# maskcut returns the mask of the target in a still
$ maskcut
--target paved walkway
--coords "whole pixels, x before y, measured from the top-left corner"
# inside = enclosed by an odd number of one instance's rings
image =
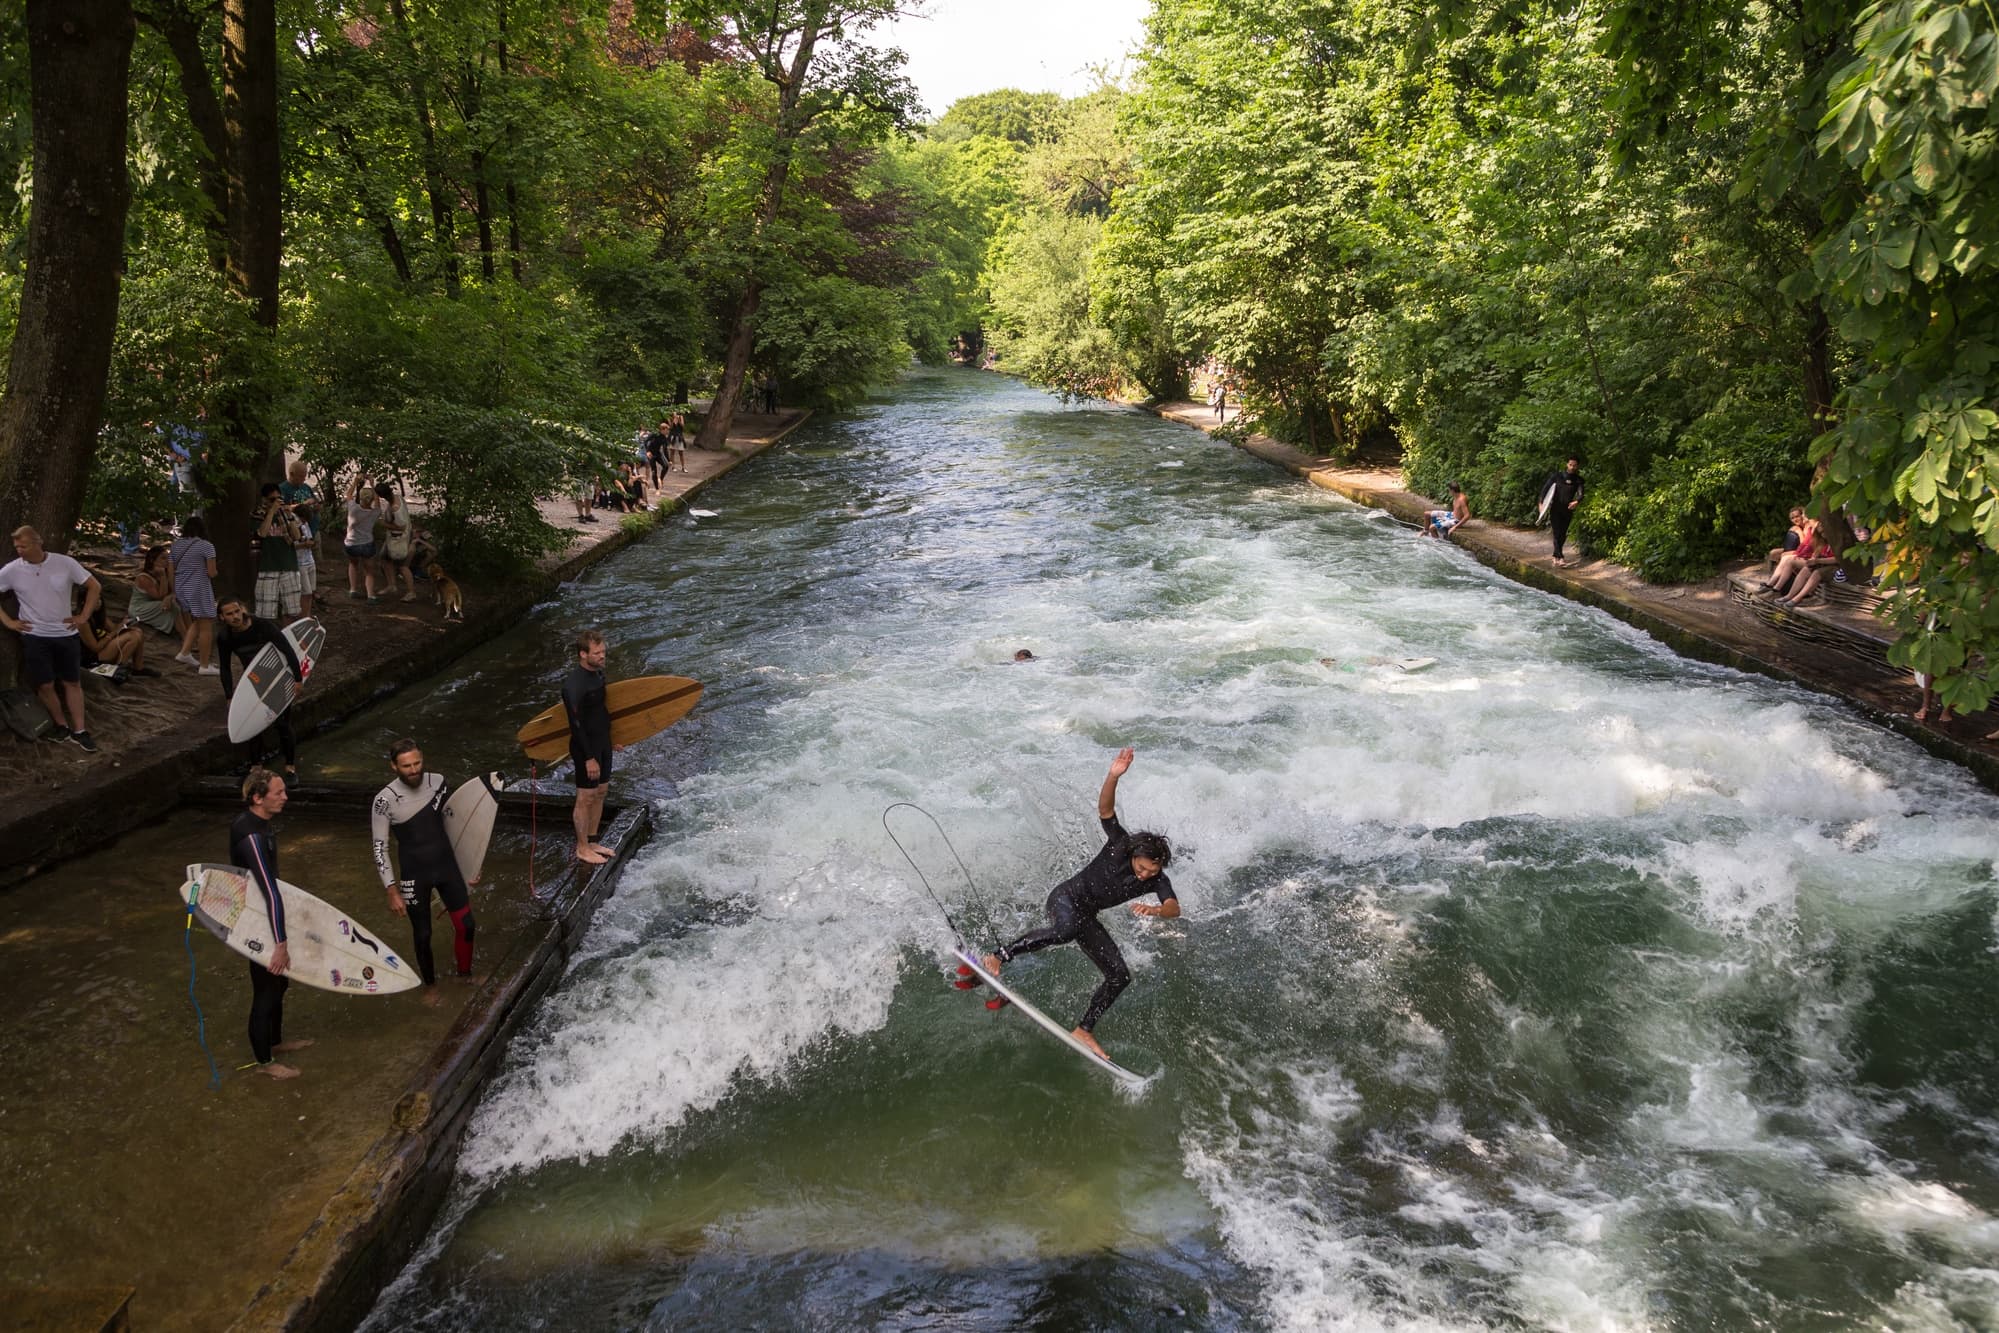
[[[1941,726],[1917,723],[1909,715],[1917,706],[1918,694],[1908,674],[1860,655],[1830,651],[1819,639],[1784,630],[1743,608],[1730,586],[1730,570],[1698,583],[1669,586],[1647,582],[1631,570],[1603,559],[1586,559],[1567,568],[1556,568],[1546,531],[1512,527],[1476,517],[1451,539],[1482,561],[1520,581],[1594,605],[1644,629],[1684,653],[1789,680],[1844,698],[1935,753],[1971,768],[1989,786],[1999,790],[1999,735],[1991,712]],[[1448,506],[1404,488],[1399,467],[1338,464],[1266,437],[1252,435],[1239,447],[1357,502],[1382,509],[1411,524],[1420,524],[1426,511]],[[1785,614],[1807,622],[1806,631],[1826,628],[1874,642],[1884,652],[1893,636],[1862,609],[1834,604]],[[1203,403],[1180,401],[1147,406],[1156,415],[1206,431],[1215,429],[1214,409]]]

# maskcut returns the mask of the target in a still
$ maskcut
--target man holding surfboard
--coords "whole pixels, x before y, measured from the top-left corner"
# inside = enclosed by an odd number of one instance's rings
[[[259,767],[251,772],[242,789],[246,808],[231,824],[229,862],[245,871],[251,886],[261,896],[273,930],[274,946],[268,960],[248,962],[253,997],[247,1030],[258,1072],[281,1081],[299,1076],[299,1069],[275,1061],[275,1055],[311,1046],[309,1038],[287,1042],[282,1039],[283,1003],[290,963],[283,898],[280,890],[276,846],[269,821],[283,810],[288,798],[285,779]]]
[[[603,864],[613,858],[613,850],[595,841],[602,818],[613,753],[612,722],[606,695],[605,668],[608,648],[604,635],[594,630],[581,631],[574,645],[576,660],[563,682],[562,701],[569,728],[569,746],[577,792],[573,815],[576,837],[575,858],[587,864]]]
[[[1134,749],[1126,746],[1114,758],[1099,793],[1098,814],[1107,842],[1090,864],[1051,891],[1046,903],[1050,925],[1027,934],[981,959],[986,969],[997,977],[1003,964],[1020,955],[1074,941],[1104,976],[1072,1036],[1100,1057],[1109,1059],[1093,1034],[1094,1026],[1132,979],[1120,951],[1096,914],[1149,893],[1157,894],[1157,904],[1133,903],[1134,915],[1171,919],[1181,914],[1176,895],[1165,870],[1171,859],[1171,846],[1163,835],[1146,831],[1128,833],[1116,817],[1115,800],[1118,781],[1133,763]]]
[[[261,652],[274,644],[292,675],[295,691],[303,688],[305,675],[294,647],[270,620],[252,616],[241,598],[231,597],[221,602],[217,613],[223,627],[216,640],[216,655],[221,667],[219,679],[225,702],[232,702],[238,683],[233,667],[239,662],[246,670],[241,682],[247,689],[249,682],[248,667]],[[266,730],[246,743],[251,763],[260,760],[268,751],[264,741],[274,734],[287,776],[297,777],[297,740],[288,709],[279,712]]]
[[[373,858],[393,914],[408,917],[412,929],[413,955],[426,988],[425,1004],[439,1003],[432,946],[431,892],[442,898],[452,923],[454,956],[459,978],[471,979],[475,926],[468,888],[443,817],[449,791],[443,776],[425,771],[422,751],[412,738],[397,740],[389,752],[394,779],[378,793],[371,807]],[[392,833],[398,847],[401,878],[390,860],[389,843]]]

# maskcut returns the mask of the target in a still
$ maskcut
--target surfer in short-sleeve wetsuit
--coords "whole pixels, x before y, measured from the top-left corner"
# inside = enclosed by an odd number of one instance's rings
[[[422,752],[412,739],[397,740],[389,755],[395,778],[378,793],[371,806],[373,857],[393,914],[410,918],[414,956],[426,988],[436,986],[436,971],[432,948],[431,893],[435,890],[444,903],[452,923],[454,955],[459,978],[471,978],[475,924],[466,883],[458,864],[442,814],[451,790],[441,775],[425,771]],[[399,880],[388,851],[391,835],[396,843],[401,876]],[[438,1003],[436,990],[426,990],[425,1003]]]
[[[229,863],[245,871],[254,892],[260,894],[273,928],[274,950],[266,962],[249,961],[252,999],[247,1032],[258,1072],[279,1080],[297,1077],[300,1070],[275,1061],[274,1055],[311,1046],[310,1038],[286,1042],[282,1040],[283,998],[288,986],[289,956],[286,917],[280,888],[276,845],[269,820],[287,804],[286,784],[282,777],[262,769],[253,769],[242,788],[246,809],[235,818],[230,829]]]
[[[1046,903],[1050,925],[1027,934],[982,959],[986,969],[997,976],[1002,965],[1019,955],[1074,941],[1104,976],[1072,1036],[1104,1057],[1105,1052],[1093,1036],[1094,1026],[1132,979],[1114,939],[1096,918],[1097,913],[1149,893],[1157,894],[1158,904],[1134,903],[1134,915],[1174,918],[1181,914],[1176,894],[1164,871],[1172,856],[1166,837],[1150,832],[1128,833],[1116,817],[1115,798],[1118,781],[1131,765],[1135,752],[1127,746],[1114,759],[1100,791],[1098,812],[1107,842],[1090,864],[1051,891]]]
[[[577,793],[573,816],[576,835],[575,859],[588,864],[602,864],[612,859],[613,851],[595,840],[601,821],[614,750],[604,671],[607,654],[606,640],[599,632],[586,630],[579,635],[574,645],[576,658],[562,685],[562,701],[569,728],[569,744]]]
[[[235,683],[234,667],[239,661],[246,669],[266,645],[277,644],[300,690],[306,681],[293,646],[271,621],[253,617],[241,598],[224,599],[217,611],[222,626],[216,640],[216,655],[221,668],[220,681],[225,700],[232,699]],[[244,745],[253,764],[269,751],[263,741],[274,733],[287,776],[296,777],[297,751],[296,737],[288,708],[262,733]]]

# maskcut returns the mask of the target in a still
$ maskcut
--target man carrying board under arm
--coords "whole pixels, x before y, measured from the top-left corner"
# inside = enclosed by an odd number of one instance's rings
[[[1134,750],[1127,746],[1115,756],[1099,793],[1098,813],[1107,841],[1092,863],[1051,891],[1046,904],[1050,926],[1031,932],[982,959],[985,968],[997,977],[1003,964],[1020,955],[1075,941],[1104,977],[1072,1035],[1102,1058],[1108,1058],[1092,1034],[1095,1025],[1132,979],[1115,941],[1096,919],[1097,913],[1151,892],[1157,894],[1158,904],[1134,903],[1134,915],[1174,919],[1182,914],[1172,884],[1164,872],[1172,856],[1167,838],[1154,832],[1128,833],[1115,816],[1117,782],[1133,762]]]
[[[604,672],[608,649],[603,634],[585,629],[574,642],[575,660],[563,683],[562,700],[569,727],[569,742],[577,794],[573,814],[576,837],[575,858],[587,864],[602,864],[612,859],[613,850],[595,841],[601,822],[614,751]]]

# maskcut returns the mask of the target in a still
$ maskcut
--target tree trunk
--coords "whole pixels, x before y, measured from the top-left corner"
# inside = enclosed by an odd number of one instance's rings
[[[409,26],[406,7],[402,0],[390,0],[390,7],[407,61],[409,93],[422,140],[422,162],[433,221],[433,241],[442,262],[448,294],[456,298],[460,291],[460,272],[456,249],[452,206],[436,141],[435,127],[431,110],[428,81],[424,73],[421,53],[417,49]]]
[[[278,319],[282,228],[275,0],[225,0],[223,12],[223,114],[228,143],[228,280],[233,292],[249,304],[260,341],[274,337]],[[272,448],[270,395],[261,369],[269,348],[242,344],[230,351],[232,392],[221,408],[217,441],[211,442],[211,459],[219,463],[207,517],[223,588],[246,597],[252,590],[254,571],[249,539],[259,483],[280,478],[283,461]]]
[[[781,78],[765,61],[766,76],[779,85],[779,111],[774,159],[768,170],[755,235],[761,237],[778,217],[796,143],[807,127],[807,118],[799,116],[800,100],[824,18],[823,8],[807,17],[789,69]],[[756,315],[760,305],[763,283],[756,270],[754,252],[731,326],[722,377],[696,442],[698,448],[723,448],[733,422],[754,344]]]
[[[1805,307],[1806,327],[1804,345],[1803,389],[1808,422],[1815,437],[1830,428],[1833,422],[1834,377],[1831,365],[1832,329],[1821,302],[1815,297]],[[1865,580],[1871,572],[1864,563],[1845,559],[1843,553],[1855,543],[1855,536],[1843,510],[1827,510],[1815,514],[1821,525],[1822,534],[1836,552],[1842,553],[1841,567],[1850,580]],[[1812,488],[1815,494],[1823,483],[1831,461],[1829,457],[1815,467]]]
[[[125,223],[132,190],[125,165],[129,76],[135,24],[129,0],[29,0],[25,16],[29,58],[33,196],[28,224],[25,276],[0,410],[0,534],[26,523],[37,528],[52,549],[68,550],[81,508],[99,427],[117,321]],[[7,634],[0,646],[0,682],[11,684],[18,673],[18,638]]]
[[[489,285],[495,276],[494,240],[489,186],[486,177],[486,158],[482,151],[475,150],[470,156],[475,185],[475,204],[482,277]]]
[[[78,518],[99,428],[118,314],[125,222],[132,191],[126,169],[127,91],[135,24],[129,0],[30,0],[27,11],[33,175],[25,273],[4,398],[0,398],[0,534],[26,522],[38,528],[52,549],[67,550]]]
[[[227,138],[224,117],[202,45],[203,15],[177,4],[154,6],[146,12],[145,21],[159,33],[174,57],[189,119],[199,137],[199,184],[210,209],[202,219],[210,262],[218,272],[226,270],[228,193],[226,164]]]

